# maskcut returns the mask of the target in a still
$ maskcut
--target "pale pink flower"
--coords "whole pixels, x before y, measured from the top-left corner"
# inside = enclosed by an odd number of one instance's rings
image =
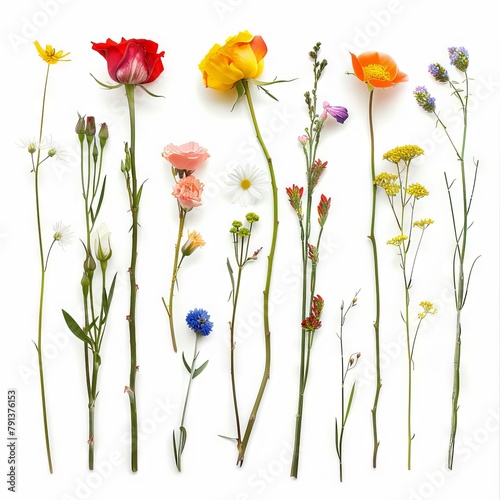
[[[207,149],[201,146],[196,142],[193,141],[177,146],[171,143],[166,146],[162,155],[165,159],[173,165],[176,169],[181,170],[194,171],[201,167],[205,160],[211,156],[207,153]]]
[[[181,178],[173,189],[172,195],[177,199],[181,207],[188,210],[201,205],[201,196],[204,186],[199,179],[192,175]]]

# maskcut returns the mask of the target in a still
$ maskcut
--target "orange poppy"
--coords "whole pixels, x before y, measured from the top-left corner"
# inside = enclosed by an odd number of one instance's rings
[[[397,65],[393,58],[387,54],[379,52],[365,52],[357,56],[351,53],[352,63],[355,74],[359,79],[368,85],[369,90],[373,90],[373,88],[384,88],[391,87],[397,84],[408,80],[407,75],[399,70]]]

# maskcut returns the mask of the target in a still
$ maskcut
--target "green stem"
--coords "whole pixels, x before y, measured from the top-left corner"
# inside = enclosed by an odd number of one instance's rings
[[[136,272],[138,237],[138,215],[139,211],[138,188],[135,158],[135,106],[134,97],[135,85],[129,84],[125,85],[129,110],[131,139],[130,148],[130,175],[132,180],[131,203],[130,209],[132,216],[132,237],[131,260],[129,271],[130,283],[130,308],[128,317],[130,344],[130,367],[129,394],[131,418],[131,470],[135,473],[138,469],[138,441],[137,418],[136,378],[137,368],[136,337],[136,301],[137,293]]]
[[[409,313],[409,304],[410,300],[409,291],[406,273],[406,252],[403,261],[403,273],[405,288],[405,328],[407,348],[407,354],[408,364],[407,368],[408,376],[408,389],[407,420],[407,469],[411,471],[411,448],[413,437],[411,427],[412,388],[412,352],[410,336]]]
[[[41,214],[39,188],[39,175],[41,144],[43,136],[43,128],[45,105],[50,65],[48,63],[43,92],[42,106],[37,154],[37,158],[35,168],[35,197],[38,238],[41,273],[39,300],[38,325],[37,346],[37,350],[42,406],[43,419],[45,442],[49,471],[52,475],[53,470],[50,445],[48,421],[43,368],[42,337],[43,313],[46,266],[44,256],[41,221]]]
[[[241,261],[238,267],[238,272],[236,284],[236,288],[234,292],[233,306],[232,317],[230,325],[230,370],[232,394],[235,417],[237,432],[237,445],[239,453],[241,450],[241,428],[238,408],[236,387],[235,374],[235,362],[234,355],[235,347],[234,336],[237,306],[238,302],[243,266]]]
[[[459,250],[458,277],[458,288],[455,280],[456,300],[456,321],[455,342],[454,365],[451,426],[448,454],[448,467],[451,471],[453,467],[455,444],[458,422],[458,418],[460,383],[461,338],[461,311],[464,305],[465,282],[464,271],[464,267],[468,226],[468,214],[467,191],[465,168],[464,162],[467,132],[467,112],[469,91],[468,87],[469,83],[467,75],[465,72],[465,80],[466,84],[465,95],[465,101],[462,100],[460,94],[456,92],[457,96],[461,102],[463,111],[463,130],[461,150],[459,157],[460,161],[462,192],[462,200],[463,220],[461,236],[462,238]],[[459,247],[459,241],[457,241],[455,246]]]
[[[291,477],[297,478],[300,452],[300,447],[303,409],[306,380],[305,369],[306,371],[306,331],[303,327],[301,330],[301,343],[299,377],[299,389],[294,436],[294,447],[292,457],[291,471],[290,473]],[[310,219],[312,199],[312,195],[308,185],[308,191],[306,205],[306,227],[304,232],[302,222],[301,225],[302,266],[302,303],[301,318],[304,319],[307,314],[307,264],[308,248],[310,229]],[[311,163],[315,157],[311,154]],[[310,164],[307,169],[310,170]]]
[[[373,324],[375,336],[375,353],[376,375],[376,387],[373,405],[371,410],[372,418],[373,440],[373,447],[372,465],[375,469],[377,465],[377,454],[380,443],[378,439],[377,424],[377,413],[380,391],[382,386],[381,379],[380,356],[380,337],[379,333],[380,315],[380,294],[379,277],[378,254],[375,233],[376,207],[376,199],[377,187],[374,183],[375,177],[375,160],[374,151],[375,147],[373,117],[373,97],[374,93],[371,89],[369,101],[369,121],[371,148],[370,158],[371,168],[372,190],[372,203],[370,233],[369,238],[371,242],[372,246],[374,269],[375,295],[375,310],[376,308],[375,320]]]
[[[273,226],[270,249],[268,257],[267,271],[263,299],[264,332],[265,346],[265,362],[263,374],[260,386],[247,424],[242,442],[242,448],[238,455],[237,464],[241,466],[243,463],[245,451],[254,425],[259,407],[270,375],[271,355],[271,334],[269,322],[269,298],[273,265],[277,239],[278,227],[278,195],[276,182],[272,160],[262,138],[256,117],[248,83],[246,80],[241,80],[243,85],[256,136],[267,162],[271,182],[271,186],[273,201]]]
[[[174,352],[177,352],[177,348],[173,315],[173,305],[174,289],[177,282],[177,274],[180,266],[179,261],[179,254],[181,246],[181,240],[183,233],[186,216],[186,211],[179,204],[178,208],[179,214],[179,219],[178,234],[175,249],[171,282],[168,307],[165,306],[168,316],[172,343]],[[162,297],[163,304],[165,305],[165,302]]]

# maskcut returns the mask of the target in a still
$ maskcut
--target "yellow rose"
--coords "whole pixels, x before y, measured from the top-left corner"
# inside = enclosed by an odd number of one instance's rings
[[[257,78],[262,73],[264,64],[263,59],[267,52],[267,47],[261,36],[253,36],[247,31],[243,31],[232,37],[228,38],[223,46],[216,44],[211,48],[209,52],[199,64],[199,68],[203,75],[203,81],[205,86],[218,90],[230,90],[239,80]]]

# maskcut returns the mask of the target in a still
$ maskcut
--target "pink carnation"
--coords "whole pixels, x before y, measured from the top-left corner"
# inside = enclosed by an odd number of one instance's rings
[[[201,205],[201,196],[204,186],[199,179],[192,175],[181,178],[173,189],[172,195],[177,199],[181,207],[188,210]]]
[[[194,171],[201,167],[205,160],[211,156],[207,153],[207,149],[201,146],[196,142],[192,141],[181,145],[176,146],[171,143],[165,147],[162,156],[178,170],[183,170]]]

